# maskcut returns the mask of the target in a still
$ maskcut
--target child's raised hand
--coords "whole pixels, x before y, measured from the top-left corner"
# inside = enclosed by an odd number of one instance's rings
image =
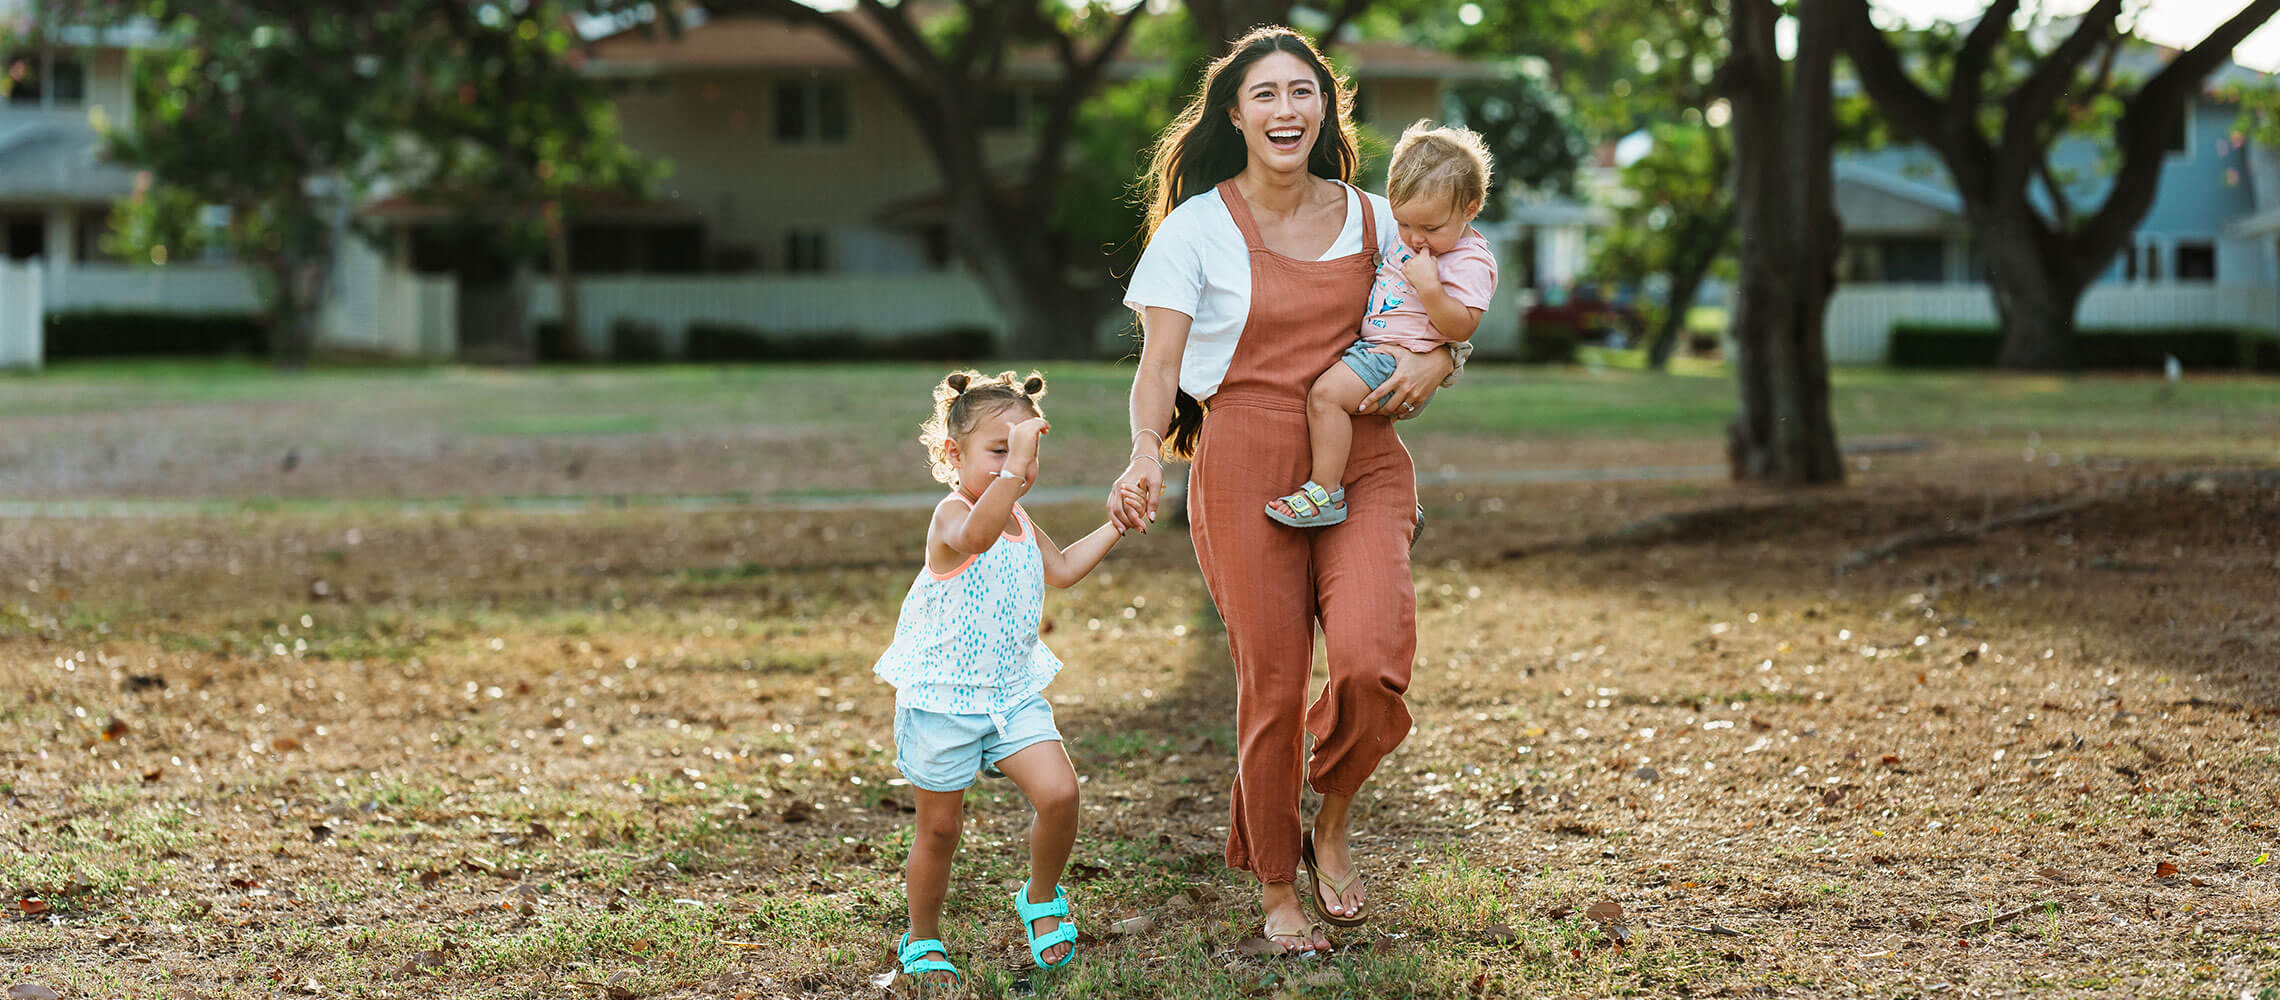
[[[1413,286],[1421,290],[1440,286],[1436,259],[1429,246],[1414,249],[1412,256],[1402,263],[1402,272],[1405,279]]]
[[[1020,421],[1009,421],[1009,442],[1005,468],[1014,470],[1024,478],[1024,493],[1037,482],[1041,438],[1050,431],[1050,425],[1045,418],[1039,416]]]

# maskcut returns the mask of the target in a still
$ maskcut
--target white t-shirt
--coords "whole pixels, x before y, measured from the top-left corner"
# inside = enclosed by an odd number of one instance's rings
[[[1188,198],[1165,216],[1132,273],[1124,304],[1137,312],[1149,307],[1170,308],[1193,318],[1180,367],[1179,387],[1199,401],[1211,397],[1223,381],[1250,311],[1251,263],[1242,233],[1215,187]],[[1327,260],[1364,251],[1362,218],[1354,195],[1360,193],[1375,214],[1379,253],[1390,254],[1400,245],[1397,227],[1387,200],[1349,186],[1344,227],[1319,259]],[[1367,286],[1358,289],[1366,304]]]

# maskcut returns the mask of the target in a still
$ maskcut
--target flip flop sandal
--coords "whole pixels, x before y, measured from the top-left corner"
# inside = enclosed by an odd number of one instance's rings
[[[1065,966],[1075,959],[1078,929],[1070,919],[1065,889],[1057,886],[1053,899],[1043,903],[1028,902],[1029,883],[1025,881],[1021,889],[1014,894],[1013,901],[1028,941],[1033,960],[1039,968],[1055,969]],[[1034,921],[1048,917],[1060,918],[1062,922],[1055,930],[1039,935],[1034,932]],[[1059,961],[1048,963],[1043,957],[1044,951],[1065,942],[1071,946]]]
[[[1271,501],[1264,509],[1267,515],[1275,521],[1290,526],[1304,528],[1325,527],[1345,522],[1348,514],[1344,504],[1345,491],[1342,487],[1334,491],[1325,490],[1319,483],[1309,480],[1295,493],[1278,498],[1292,513],[1286,514],[1276,510]]]
[[[1330,887],[1336,897],[1344,897],[1349,889],[1361,880],[1358,871],[1351,872],[1343,881],[1333,881],[1320,873],[1310,832],[1302,835],[1301,860],[1308,876],[1308,883],[1305,894],[1310,907],[1326,922],[1337,927],[1356,927],[1365,924],[1370,914],[1370,903],[1366,900],[1354,916],[1341,916],[1333,912],[1323,902],[1318,890],[1325,886]]]
[[[1303,938],[1310,941],[1316,937],[1326,940],[1330,939],[1329,928],[1318,920],[1299,930],[1277,933],[1262,925],[1262,935],[1271,943],[1279,945],[1278,938]],[[1320,954],[1325,950],[1308,947],[1301,949],[1283,949],[1281,953],[1282,957],[1291,958],[1308,957]]]
[[[898,950],[898,958],[903,974],[923,983],[921,977],[928,973],[946,971],[954,976],[953,986],[963,985],[962,973],[952,964],[944,960],[927,958],[928,953],[939,952],[946,956],[949,951],[939,939],[913,940],[907,932],[902,935]]]

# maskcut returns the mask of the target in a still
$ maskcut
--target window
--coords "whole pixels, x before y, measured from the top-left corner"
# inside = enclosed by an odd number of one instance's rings
[[[776,86],[774,136],[780,143],[845,142],[849,133],[849,112],[846,88],[838,83],[816,82],[782,82]]]
[[[2142,249],[2144,254],[2145,262],[2143,273],[2145,280],[2152,282],[2159,282],[2162,276],[2161,255],[2160,246],[2148,243]]]
[[[819,230],[809,229],[792,229],[785,234],[785,270],[793,272],[819,272],[827,269],[827,250],[823,233]]]
[[[46,228],[42,217],[35,214],[12,214],[0,217],[0,249],[8,258],[20,261],[45,256]]]
[[[1945,279],[1945,247],[1940,239],[1895,237],[1883,240],[1882,280],[1886,282],[1921,283],[1942,283]]]
[[[2216,253],[2213,244],[2205,242],[2188,242],[2177,245],[2175,275],[2177,281],[2212,283],[2216,280]]]
[[[49,70],[49,84],[53,94],[53,104],[58,105],[77,105],[85,101],[85,72],[82,64],[75,60],[66,58],[51,59]]]
[[[2166,137],[2164,148],[2170,154],[2186,154],[2189,150],[2189,136],[2194,108],[2189,101],[2182,112],[2172,124]]]

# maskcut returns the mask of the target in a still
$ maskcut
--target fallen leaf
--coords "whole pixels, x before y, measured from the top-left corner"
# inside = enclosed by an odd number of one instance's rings
[[[319,824],[310,826],[311,842],[321,842],[333,836],[335,832],[329,825]]]
[[[1284,954],[1283,948],[1266,937],[1251,937],[1245,939],[1236,946],[1236,952],[1251,957],[1276,957]]]
[[[2071,872],[2055,867],[2045,867],[2037,871],[2037,875],[2047,880],[2064,884],[2070,884],[2078,880],[2078,876]]]
[[[553,839],[554,835],[550,828],[542,823],[534,821],[530,825],[529,836],[540,839]]]
[[[9,987],[9,1000],[60,1000],[61,994],[45,984],[37,982],[25,982]]]
[[[445,959],[444,953],[437,950],[424,950],[408,958],[398,970],[399,975],[416,975],[443,966]]]
[[[1517,940],[1517,932],[1509,926],[1504,924],[1495,924],[1482,928],[1479,933],[1483,940],[1497,944],[1511,944]]]
[[[780,815],[781,822],[789,824],[808,822],[813,816],[815,811],[812,804],[804,800],[795,800],[788,805]]]
[[[1553,921],[1560,921],[1574,913],[1574,906],[1564,905],[1555,906],[1547,912],[1546,919]]]
[[[28,916],[45,913],[50,910],[50,904],[41,899],[34,897],[19,898],[19,908],[22,914]]]
[[[144,783],[154,783],[160,780],[163,776],[164,771],[163,768],[158,768],[142,773],[141,778]]]
[[[107,725],[101,735],[102,740],[109,742],[115,742],[121,739],[131,731],[131,727],[124,720],[113,717]]]
[[[1886,754],[1881,757],[1881,763],[1886,766],[1898,766],[1901,762],[1901,757],[1896,754]]]
[[[2179,867],[2173,863],[2164,860],[2157,865],[2155,877],[2161,879],[2176,877],[2180,871]]]
[[[1617,923],[1624,919],[1624,911],[1620,904],[1613,900],[1602,900],[1590,904],[1585,911],[1587,917],[1602,924]]]
[[[130,675],[120,681],[120,689],[125,693],[138,693],[149,690],[164,689],[169,685],[164,677],[156,675]]]
[[[270,741],[270,748],[273,753],[288,753],[300,750],[302,745],[298,740],[292,737],[280,737]]]
[[[890,990],[898,974],[896,970],[891,969],[868,978],[868,983],[874,988],[881,990]]]
[[[1109,934],[1117,936],[1125,936],[1145,933],[1154,929],[1155,923],[1152,917],[1144,914],[1115,921],[1109,926]]]
[[[423,888],[432,888],[439,884],[443,877],[443,873],[438,870],[422,871],[416,879]]]

